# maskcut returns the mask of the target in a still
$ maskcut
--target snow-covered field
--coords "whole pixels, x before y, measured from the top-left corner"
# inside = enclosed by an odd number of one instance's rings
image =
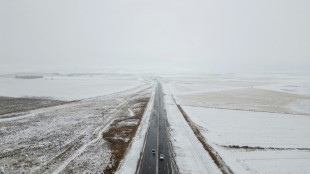
[[[167,89],[167,94],[171,93],[195,125],[200,131],[207,143],[213,147],[234,173],[310,173],[310,166],[310,100],[310,74],[265,74],[243,75],[232,74],[224,75],[167,76],[162,79]],[[172,142],[175,146],[176,160],[181,170],[185,173],[199,173],[199,161],[185,159],[196,159],[190,155],[196,151],[187,147],[186,143],[182,143],[182,138],[177,134],[183,131],[185,125],[182,126],[176,118],[185,120],[177,109],[175,104],[171,101],[167,101],[168,120],[170,124]],[[198,153],[203,154],[203,149],[199,145],[195,145]],[[188,171],[189,165],[197,167]],[[184,139],[188,133],[182,135]],[[172,112],[171,108],[176,108]],[[178,121],[178,124],[172,123]]]
[[[241,75],[232,74],[224,75],[211,75],[187,77],[170,77],[163,79],[166,83],[178,102],[183,105],[197,106],[213,108],[220,108],[268,112],[302,114],[310,115],[310,74],[304,74],[275,74]]]
[[[31,79],[25,79],[15,78],[16,73],[9,75],[4,75],[0,76],[0,96],[17,97],[22,97],[26,96],[31,97],[50,97],[55,99],[64,100],[75,100],[87,98],[100,96],[113,93],[119,92],[133,88],[144,84],[145,83],[144,79],[140,78],[139,76],[123,74],[38,74],[43,76],[43,78]]]
[[[138,88],[129,92],[109,96],[90,99],[54,107],[34,110],[23,116],[10,119],[0,119],[0,173],[96,173],[102,173],[107,165],[113,164],[110,159],[112,154],[110,145],[104,138],[102,133],[109,130],[109,127],[114,120],[119,119],[125,120],[126,119],[131,120],[132,113],[141,112],[140,104],[136,102],[150,96],[151,88],[142,87],[144,88]],[[131,126],[139,124],[129,121]],[[119,128],[123,125],[117,125]],[[132,112],[128,112],[129,108]]]
[[[112,147],[112,142],[115,138],[120,143],[126,144],[131,142],[131,138],[135,132],[126,129],[135,130],[138,126],[142,117],[138,117],[147,103],[151,93],[153,84],[137,76],[129,75],[109,74],[98,74],[94,75],[86,74],[65,75],[53,74],[43,74],[44,78],[30,79],[19,79],[12,75],[0,76],[1,91],[0,95],[15,97],[27,96],[44,97],[49,97],[57,99],[71,100],[84,99],[76,101],[59,103],[57,106],[51,106],[44,108],[29,109],[25,112],[19,113],[21,111],[8,115],[0,115],[0,173],[102,173],[108,168],[112,168],[116,163],[115,153],[119,150],[116,146]],[[115,137],[109,137],[105,135],[114,130],[119,129],[119,136]],[[125,135],[129,137],[122,137],[123,131],[127,131]],[[12,107],[14,110],[14,106],[5,105],[2,107]],[[127,146],[122,147],[125,151]],[[15,98],[16,101],[21,98]],[[138,155],[135,160],[138,161]]]
[[[210,153],[197,137],[197,132],[193,132],[193,125],[198,129],[206,142],[224,162],[220,163],[236,173],[310,173],[310,96],[310,74],[263,74],[241,75],[236,74],[212,75],[189,75],[161,76],[164,91],[170,138],[176,162],[181,173],[219,173],[223,171],[210,155]],[[125,156],[120,164],[118,173],[134,173],[138,163],[148,125],[152,102],[148,106],[141,120],[134,116],[141,111],[141,104],[134,101],[145,101],[151,95],[153,83],[150,83],[151,79],[140,76],[120,74],[42,74],[43,78],[29,79],[15,78],[15,75],[0,75],[0,96],[21,97],[27,96],[44,97],[69,101],[59,105],[6,115],[0,116],[0,173],[101,173],[108,168],[113,168],[113,161],[118,152],[117,146],[112,146],[113,140],[127,143],[130,139],[129,149],[125,149]],[[119,135],[115,130],[126,131],[126,128],[140,124],[135,136],[131,134],[126,137],[106,135]],[[189,125],[179,107],[183,108],[193,124]]]
[[[234,110],[218,109],[194,107],[183,107],[186,112],[191,118],[193,122],[202,127],[201,131],[206,139],[214,146],[231,167],[237,173],[241,173],[238,168],[234,168],[234,164],[242,166],[246,170],[253,173],[306,173],[310,171],[310,140],[310,116],[260,112],[238,111]],[[285,169],[279,169],[282,165]],[[276,163],[272,166],[270,163]]]
[[[207,108],[183,106],[183,108],[190,117],[193,122],[205,128],[206,137],[213,143],[226,146],[233,145],[254,147],[273,148],[310,148],[310,124],[310,116],[286,114],[271,113],[263,112],[256,112]]]

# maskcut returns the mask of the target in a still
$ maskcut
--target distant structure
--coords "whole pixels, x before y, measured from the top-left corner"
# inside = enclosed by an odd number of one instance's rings
[[[16,75],[15,78],[22,79],[34,79],[43,78],[43,76],[37,75]]]

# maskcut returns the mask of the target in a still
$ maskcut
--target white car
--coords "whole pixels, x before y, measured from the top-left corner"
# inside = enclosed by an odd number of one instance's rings
[[[164,155],[162,154],[161,153],[159,159],[162,160],[164,160]]]

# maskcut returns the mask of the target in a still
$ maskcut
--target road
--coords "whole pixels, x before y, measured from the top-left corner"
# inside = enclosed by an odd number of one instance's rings
[[[151,115],[150,125],[146,142],[144,152],[140,169],[140,173],[145,174],[168,174],[172,173],[171,170],[171,166],[169,150],[169,141],[167,131],[167,117],[164,105],[164,102],[162,88],[160,83],[158,83],[155,96],[153,108]],[[164,160],[159,160],[159,155],[164,153]],[[156,149],[156,154],[152,154],[152,149]]]

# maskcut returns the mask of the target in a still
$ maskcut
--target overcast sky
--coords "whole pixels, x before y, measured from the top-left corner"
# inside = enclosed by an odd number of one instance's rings
[[[83,69],[98,70],[107,68],[140,69],[149,69],[153,71],[200,72],[255,72],[278,71],[310,71],[310,0],[181,0],[26,0],[0,0],[0,68],[12,70],[17,68],[35,70]]]

